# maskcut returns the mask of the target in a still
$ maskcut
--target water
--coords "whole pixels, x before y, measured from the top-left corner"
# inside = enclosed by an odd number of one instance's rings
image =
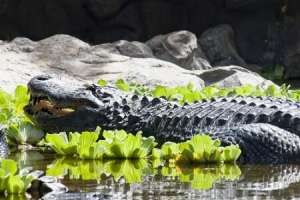
[[[53,197],[52,200],[57,199],[83,199],[87,197],[96,199],[98,198],[105,199],[139,199],[143,200],[154,199],[296,199],[300,198],[300,165],[217,165],[177,166],[173,164],[164,164],[158,161],[149,161],[145,160],[131,161],[122,161],[114,160],[102,162],[98,161],[77,161],[73,159],[57,158],[52,154],[42,153],[35,151],[29,151],[21,153],[14,153],[10,157],[18,161],[21,167],[26,167],[30,166],[36,169],[44,170],[47,174],[57,176],[61,182],[69,187],[70,191],[77,194],[66,196],[61,196]]]

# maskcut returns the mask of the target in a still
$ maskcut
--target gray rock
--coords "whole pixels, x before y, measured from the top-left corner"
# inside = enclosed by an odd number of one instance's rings
[[[45,73],[57,75],[62,78],[90,82],[96,82],[100,79],[104,79],[110,81],[116,81],[118,78],[152,87],[158,84],[169,86],[185,85],[191,82],[198,88],[204,87],[204,80],[206,85],[217,83],[222,86],[237,86],[250,83],[256,85],[260,84],[266,80],[254,73],[248,70],[234,66],[224,67],[203,71],[199,70],[189,71],[172,63],[154,58],[137,58],[121,55],[120,50],[115,46],[119,45],[122,46],[137,44],[134,48],[140,46],[141,51],[137,48],[137,55],[152,55],[147,51],[147,47],[138,43],[125,42],[108,43],[101,45],[92,46],[76,38],[66,35],[57,35],[35,42],[25,38],[18,38],[9,43],[0,44],[0,73],[1,71],[0,86],[6,90],[11,91],[15,88],[17,84],[26,84],[33,76]],[[202,50],[198,48],[193,51],[194,61],[204,56]],[[176,50],[176,48],[172,50],[174,56],[189,55]],[[155,44],[158,40],[153,40],[147,43],[151,46]]]
[[[60,194],[68,192],[68,188],[64,185],[62,183],[56,182],[54,183],[44,183],[42,184],[40,189],[42,194],[45,194],[50,195],[51,193],[54,194]]]
[[[44,171],[40,170],[36,170],[31,172],[27,175],[33,176],[31,177],[34,177],[34,179],[37,179],[42,177],[45,173]]]
[[[191,82],[200,89],[204,84],[202,80],[194,74],[172,63],[153,58],[135,58],[121,55],[114,52],[114,44],[108,45],[109,44],[92,46],[76,38],[65,35],[56,35],[34,43],[30,39],[19,38],[11,42],[0,45],[0,73],[1,71],[0,86],[6,90],[11,91],[15,88],[17,84],[25,84],[34,76],[44,73],[51,74],[55,74],[63,78],[73,79],[90,82],[95,82],[100,79],[105,79],[109,81],[114,81],[121,78],[126,80],[133,81],[150,86],[161,84],[169,86],[181,85],[185,85]]]
[[[201,47],[205,53],[207,55],[208,59],[213,66],[224,66],[231,65],[246,66],[246,64],[244,60],[240,57],[236,49],[235,43],[234,40],[234,32],[230,25],[220,25],[213,28],[209,29],[202,34],[199,40],[199,43]]]
[[[210,70],[200,71],[199,73],[199,77],[204,80],[206,86],[215,85],[217,85],[221,87],[233,87],[246,85],[248,84],[256,86],[260,86],[264,88],[274,83],[263,78],[258,74],[254,72],[252,72],[244,68],[236,66],[227,66],[223,67],[217,67]]]
[[[46,176],[40,176],[41,174],[40,172],[35,172],[37,173],[33,174],[40,177],[33,180],[29,189],[29,193],[44,197],[50,196],[54,194],[59,194],[66,193],[68,192],[68,188],[64,185],[61,183],[59,183],[57,178],[56,177]]]
[[[38,180],[42,182],[43,183],[56,183],[57,182],[57,178],[52,176],[43,176],[38,179]]]
[[[201,48],[198,47],[197,40],[196,36],[192,33],[188,31],[179,31],[175,32],[165,35],[160,35],[153,38],[149,40],[146,44],[152,49],[154,56],[162,60],[168,61],[176,64],[186,69],[191,70],[195,70],[206,69],[211,68],[209,62],[205,60],[206,58]]]
[[[107,50],[111,53],[119,54],[122,55],[130,57],[139,58],[152,58],[154,57],[151,49],[146,45],[140,42],[135,41],[131,42],[123,40],[118,41],[113,43],[109,43],[103,44],[97,46],[98,48],[102,48]]]

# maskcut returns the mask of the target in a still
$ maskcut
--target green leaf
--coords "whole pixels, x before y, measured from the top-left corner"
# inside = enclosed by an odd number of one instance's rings
[[[126,138],[127,140],[128,134],[127,135],[126,131],[122,130],[115,130],[114,133],[114,137],[115,135],[114,139],[120,141],[120,142],[125,140]]]
[[[162,153],[160,149],[156,148],[153,148],[152,151],[152,158],[155,159],[160,159],[162,157]]]
[[[99,137],[99,133],[91,132],[82,132],[80,137],[78,146],[77,151],[78,154],[81,159],[98,159],[102,158],[104,152],[99,143],[98,145],[96,142]]]
[[[107,86],[107,82],[104,80],[102,79],[97,82],[99,86],[103,87]]]
[[[10,194],[16,194],[25,193],[26,187],[25,189],[25,184],[22,180],[20,176],[16,175],[17,176],[11,175],[8,177],[7,184],[7,192]]]
[[[167,142],[163,144],[161,148],[162,156],[162,158],[167,160],[174,159],[175,159],[177,154],[180,152],[179,149],[179,145],[175,143],[171,142]]]
[[[62,132],[58,134],[47,134],[45,139],[47,144],[58,154],[61,155],[74,155],[77,151],[77,144],[75,144],[69,143],[69,141],[66,133],[64,132]]]
[[[163,96],[168,98],[169,97],[169,93],[171,92],[168,92],[166,87],[162,86],[158,86],[160,85],[156,86],[156,88],[152,91],[152,95],[156,97],[163,97]]]
[[[3,169],[5,173],[5,175],[12,174],[10,175],[14,175],[16,174],[18,170],[17,163],[13,160],[7,159],[5,159],[1,161],[1,169]]]
[[[241,151],[239,147],[236,145],[232,145],[225,147],[222,154],[224,155],[222,155],[223,157],[225,162],[236,162],[236,161],[239,157],[241,155]]]
[[[129,86],[124,80],[120,79],[118,80],[117,80],[115,84],[118,89],[128,92],[130,87]]]
[[[23,107],[28,103],[29,99],[29,95],[27,93],[27,87],[23,86],[20,86],[20,85],[16,87],[15,92],[15,110],[17,114],[23,113]]]

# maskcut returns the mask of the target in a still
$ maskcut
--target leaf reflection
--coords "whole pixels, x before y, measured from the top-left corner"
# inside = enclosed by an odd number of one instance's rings
[[[241,172],[240,168],[236,165],[232,164],[208,165],[184,165],[184,166],[172,164],[168,166],[162,166],[163,163],[156,160],[151,161],[143,159],[133,160],[107,160],[103,161],[97,160],[79,160],[60,158],[50,165],[48,165],[46,173],[48,175],[62,178],[66,176],[73,180],[100,180],[104,175],[113,177],[116,182],[117,182],[123,177],[127,183],[139,183],[143,182],[143,176],[152,176],[159,175],[163,177],[177,177],[180,182],[190,183],[193,189],[197,189],[206,190],[212,188],[214,183],[223,180],[233,181],[239,179]]]

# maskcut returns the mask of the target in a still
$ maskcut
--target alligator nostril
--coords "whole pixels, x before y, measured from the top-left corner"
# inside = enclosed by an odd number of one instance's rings
[[[37,80],[41,81],[45,81],[50,79],[51,77],[48,75],[42,75],[44,76],[40,76],[36,78]]]

